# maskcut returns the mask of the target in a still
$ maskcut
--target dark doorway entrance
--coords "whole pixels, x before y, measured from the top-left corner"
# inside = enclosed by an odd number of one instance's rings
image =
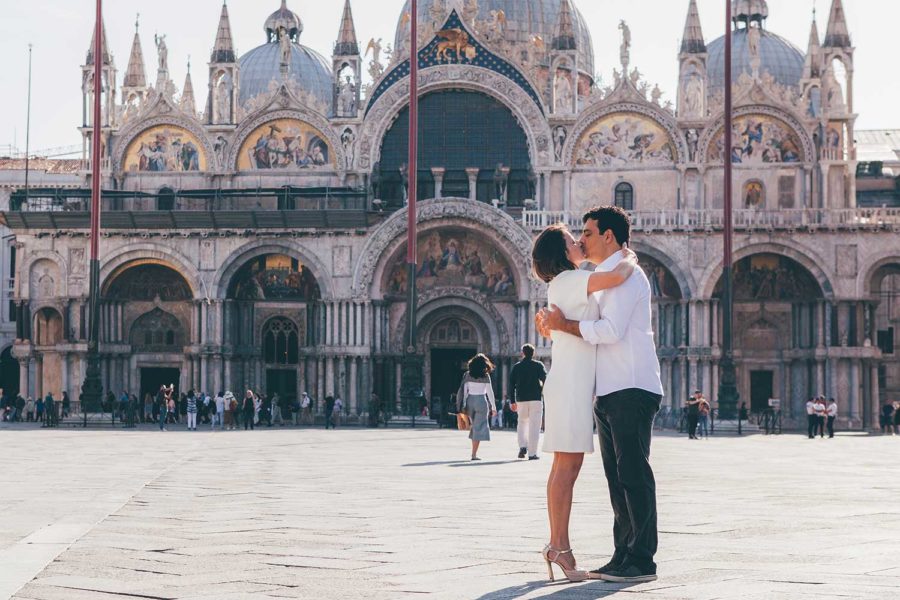
[[[272,398],[274,394],[278,394],[280,400],[292,403],[297,398],[297,371],[294,369],[267,369],[266,374],[266,392],[268,397]]]
[[[148,392],[155,399],[157,393],[162,385],[167,385],[174,384],[175,388],[173,396],[177,400],[179,393],[179,386],[180,370],[175,368],[142,367],[140,370],[141,377],[139,402],[143,402],[144,397]]]
[[[768,400],[773,397],[773,371],[750,371],[750,378],[751,412],[758,413],[765,411],[769,408]]]
[[[11,346],[0,353],[0,386],[6,393],[9,397],[14,398],[19,392],[19,381],[20,373],[18,361],[11,356]]]
[[[447,412],[454,409],[455,395],[458,389],[465,371],[467,361],[477,353],[477,349],[431,349],[431,401],[432,418],[439,420],[445,418]]]

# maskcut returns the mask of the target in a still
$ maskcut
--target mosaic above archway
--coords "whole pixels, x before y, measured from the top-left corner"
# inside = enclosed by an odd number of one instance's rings
[[[201,143],[194,134],[181,127],[173,125],[158,125],[144,131],[132,140],[125,154],[124,171],[153,172],[194,172],[206,170],[207,160]]]
[[[492,297],[514,297],[517,292],[512,269],[503,254],[495,247],[484,240],[482,234],[459,228],[448,228],[419,234],[418,241],[417,290],[421,291],[437,288],[462,287],[471,288]],[[383,288],[386,296],[405,297],[407,290],[407,265],[398,256],[388,273]]]
[[[240,150],[238,160],[238,170],[276,169],[280,170],[313,169],[334,166],[334,158],[332,150],[322,132],[305,122],[295,119],[277,119],[260,126],[247,136]]]
[[[802,143],[795,131],[784,122],[771,116],[751,114],[735,118],[733,128],[731,150],[733,164],[789,163],[798,163],[803,161]],[[709,147],[708,158],[710,162],[723,162],[723,129],[720,128]]]
[[[647,255],[638,253],[639,265],[645,273],[650,283],[652,298],[656,300],[671,299],[682,299],[682,293],[677,281],[670,271],[661,263],[657,260]]]
[[[311,271],[300,263],[298,259],[279,254],[268,254],[251,259],[234,275],[229,288],[228,297],[239,300],[278,300],[317,301],[321,296],[319,286]]]
[[[655,121],[637,113],[614,113],[599,119],[582,134],[578,141],[575,152],[576,166],[619,167],[627,165],[648,165],[673,163],[677,155],[676,150],[666,131]]]
[[[746,257],[736,262],[734,268],[734,301],[758,301],[762,300],[779,301],[807,301],[822,297],[821,287],[812,274],[804,267],[790,258],[770,253],[763,253]],[[723,291],[723,282],[720,277],[714,292],[714,297],[721,298]]]

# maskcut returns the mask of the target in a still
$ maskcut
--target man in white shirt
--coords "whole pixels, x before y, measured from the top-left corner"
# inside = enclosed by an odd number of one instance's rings
[[[601,320],[580,322],[567,320],[557,307],[542,311],[536,319],[539,331],[559,330],[580,337],[597,346],[595,415],[602,457],[614,515],[614,534],[615,552],[609,563],[590,573],[590,577],[616,582],[642,582],[656,580],[656,565],[653,560],[658,544],[655,480],[649,461],[653,419],[659,408],[663,393],[651,322],[651,294],[649,281],[641,269],[636,269],[622,285],[596,294],[601,310]],[[607,206],[593,209],[584,215],[581,245],[587,260],[597,265],[596,271],[611,272],[624,257],[621,251],[630,240],[630,218],[620,207]]]
[[[838,413],[838,407],[835,399],[831,397],[826,410],[827,418],[827,423],[828,437],[833,439],[834,435],[834,422]]]
[[[814,435],[817,425],[817,419],[815,407],[816,407],[816,398],[811,398],[806,404],[806,410],[808,421],[808,439],[814,439]]]
[[[820,438],[824,438],[824,430],[826,411],[825,401],[824,396],[820,396],[814,407],[814,412],[816,420],[816,429],[818,430]]]

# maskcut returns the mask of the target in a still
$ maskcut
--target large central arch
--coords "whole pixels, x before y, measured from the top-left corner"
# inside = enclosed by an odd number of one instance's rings
[[[531,163],[536,169],[550,165],[552,157],[550,151],[551,134],[549,125],[540,108],[524,90],[507,78],[487,69],[472,66],[451,64],[431,67],[421,73],[419,87],[421,96],[442,89],[458,89],[475,91],[489,96],[499,101],[511,110],[524,131],[527,138]],[[407,76],[395,83],[391,88],[378,98],[369,110],[359,141],[359,168],[370,169],[373,164],[380,161],[381,140],[402,109],[409,104],[409,77]]]

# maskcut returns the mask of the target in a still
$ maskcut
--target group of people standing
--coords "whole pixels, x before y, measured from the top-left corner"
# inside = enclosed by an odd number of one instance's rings
[[[835,398],[830,398],[826,407],[826,400],[824,396],[817,396],[808,400],[806,404],[806,408],[808,423],[808,439],[814,439],[817,432],[820,438],[824,438],[826,428],[830,439],[834,437],[834,423],[838,413],[838,408]]]
[[[687,426],[689,439],[699,439],[704,438],[708,439],[709,435],[709,425],[711,410],[711,406],[700,390],[695,390],[686,404],[687,420]]]
[[[60,418],[68,416],[71,406],[70,399],[67,392],[63,392],[61,400],[56,400],[51,392],[42,397],[38,396],[36,401],[30,395],[26,398],[19,394],[13,396],[0,389],[0,422],[39,422],[45,427],[51,427],[58,426]]]
[[[879,423],[882,434],[887,434],[900,435],[900,401],[887,401],[882,407],[879,417]]]

